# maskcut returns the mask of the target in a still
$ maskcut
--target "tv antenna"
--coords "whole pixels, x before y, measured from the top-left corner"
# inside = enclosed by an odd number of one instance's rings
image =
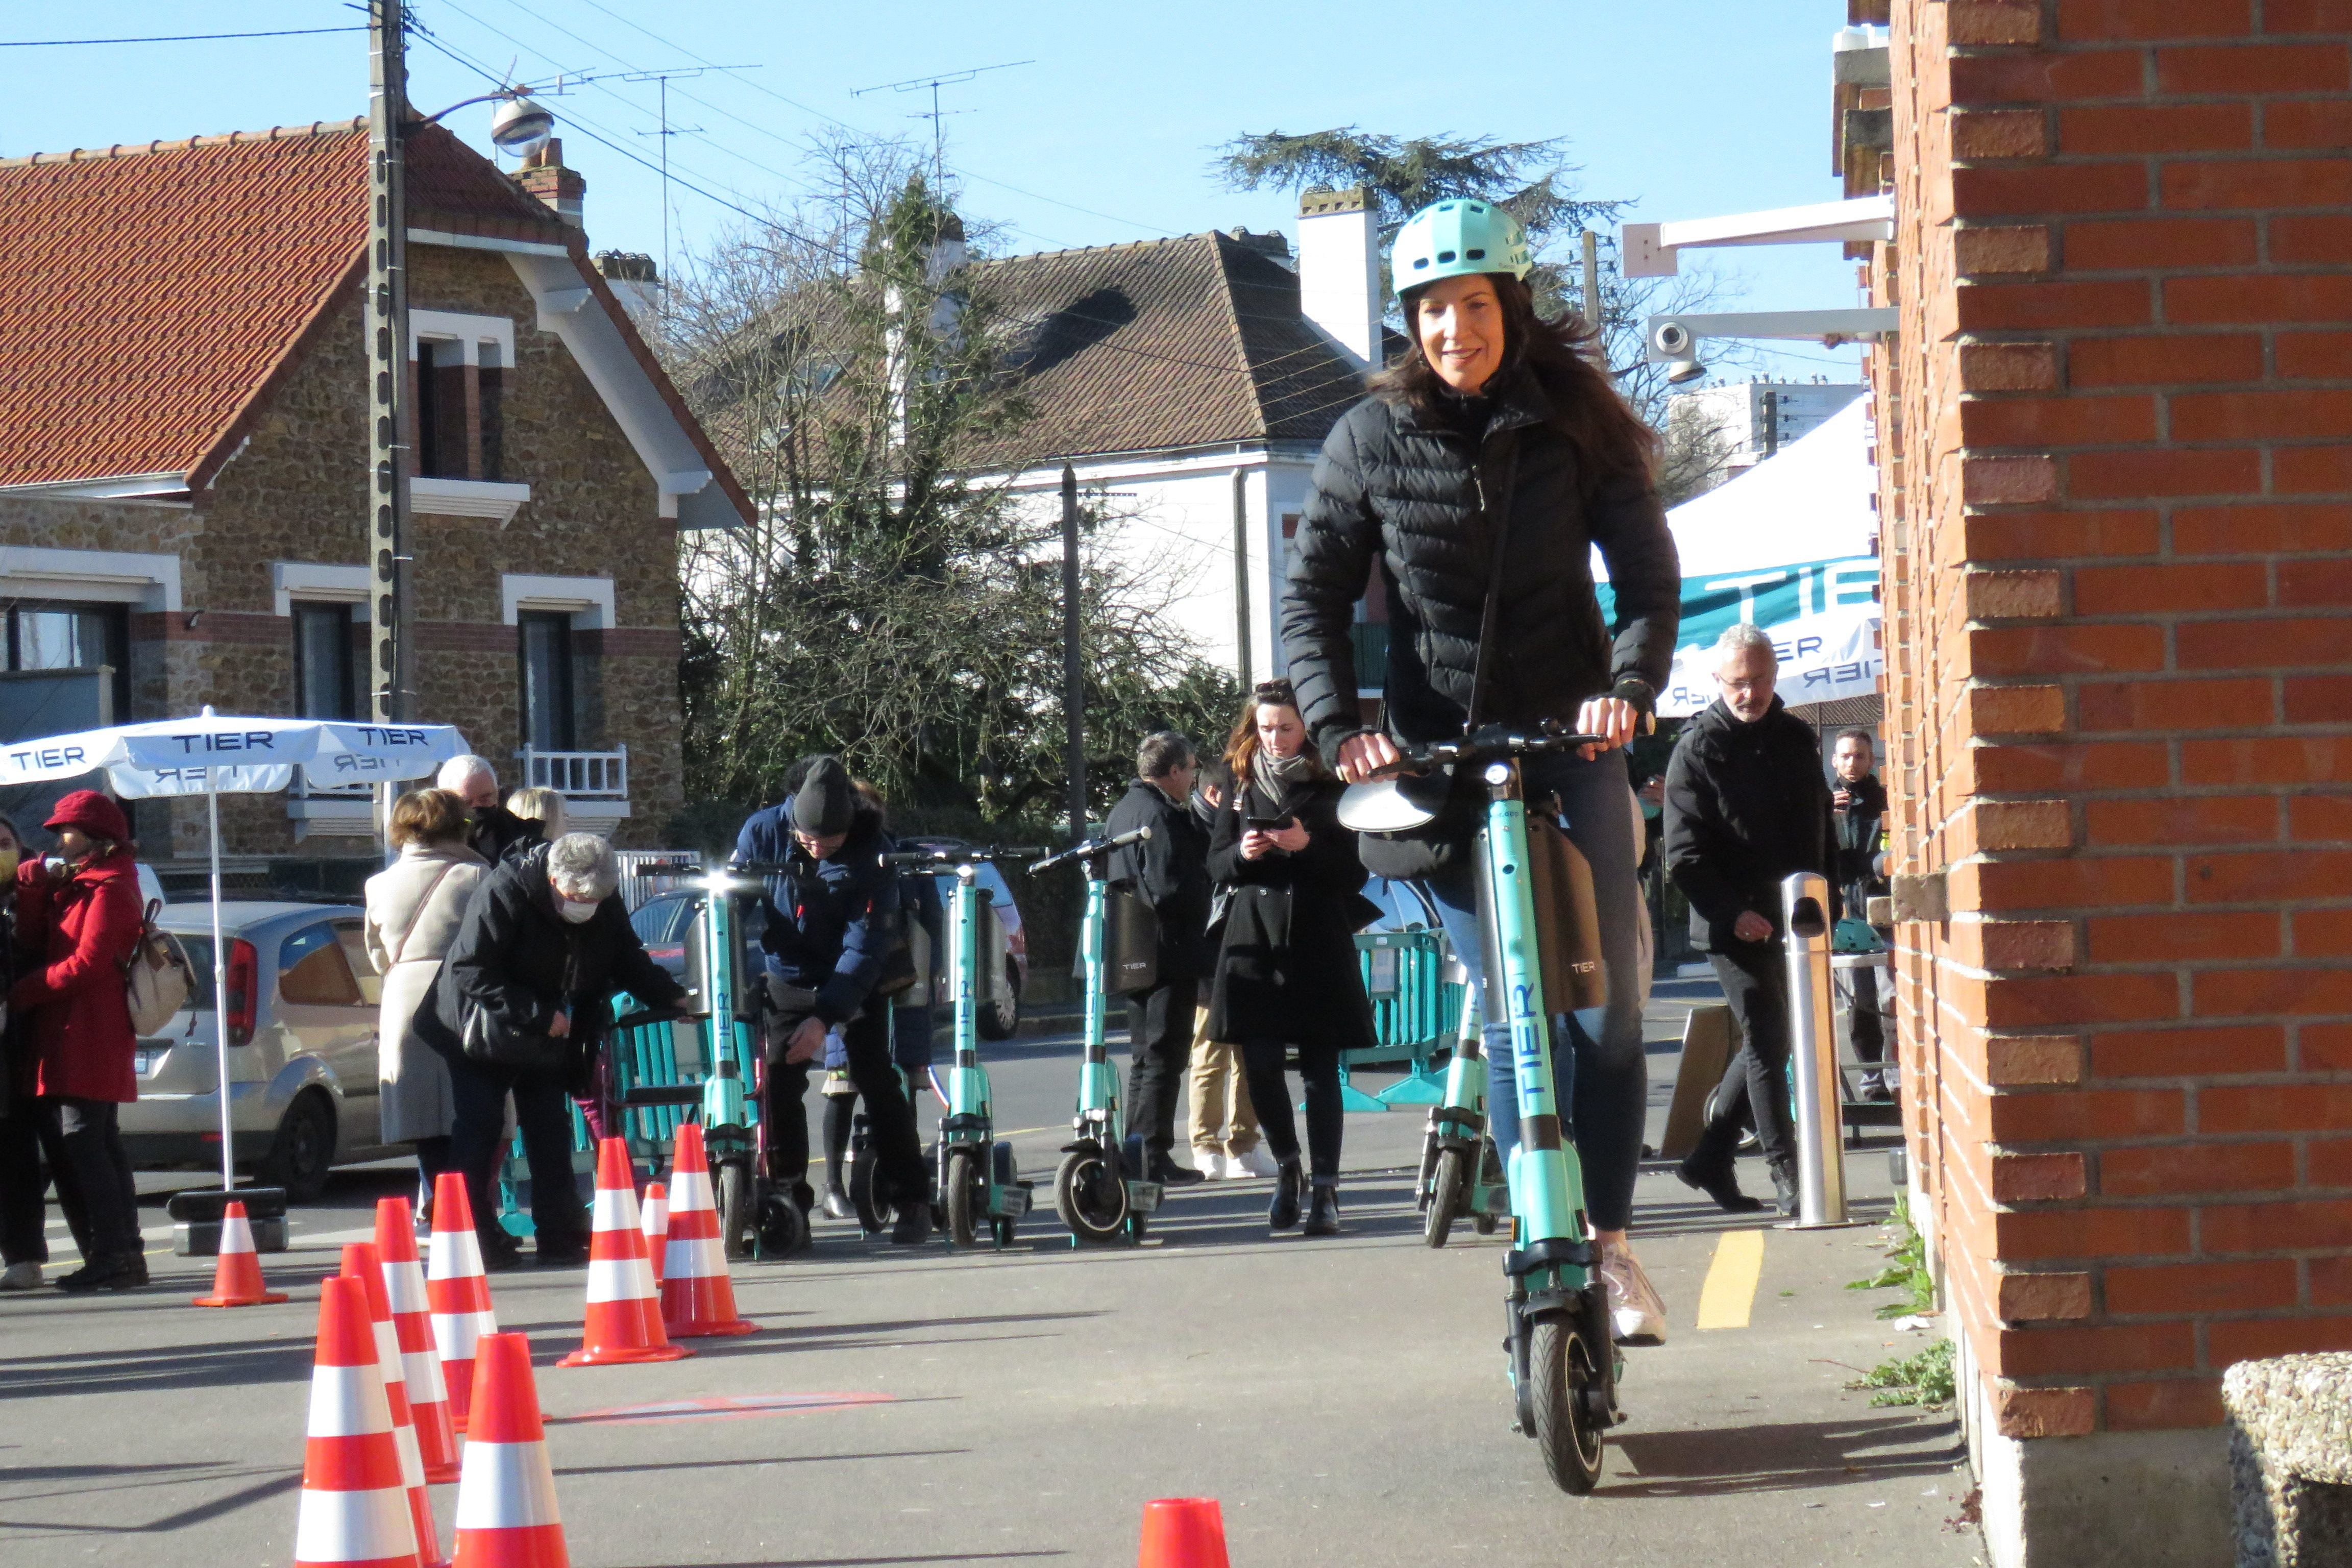
[[[679,133],[702,133],[704,127],[672,127],[667,116],[667,88],[669,80],[698,78],[709,70],[738,70],[761,68],[753,65],[679,68],[623,73],[619,79],[632,82],[653,81],[658,83],[660,128],[653,132],[637,131],[636,135],[659,137],[662,221],[662,258],[660,302],[667,303],[671,273],[669,140]]]
[[[935,183],[944,184],[943,141],[943,120],[947,115],[973,112],[969,110],[945,110],[940,107],[940,89],[944,86],[969,82],[978,75],[1037,63],[1033,59],[1024,59],[868,87],[852,91],[853,98],[884,90],[902,93],[929,89],[932,109],[908,117],[929,120],[933,123],[935,150]]]

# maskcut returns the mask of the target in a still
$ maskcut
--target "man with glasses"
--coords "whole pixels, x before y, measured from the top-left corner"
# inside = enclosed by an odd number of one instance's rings
[[[1693,944],[1706,952],[1740,1026],[1743,1045],[1726,1074],[1697,1145],[1677,1168],[1682,1181],[1710,1194],[1727,1212],[1753,1211],[1762,1205],[1739,1190],[1734,1163],[1742,1130],[1752,1126],[1765,1154],[1781,1213],[1796,1213],[1793,1116],[1785,1079],[1790,1046],[1782,948],[1780,883],[1790,873],[1813,870],[1830,879],[1832,902],[1837,900],[1831,799],[1815,731],[1788,711],[1775,693],[1778,655],[1767,633],[1744,622],[1727,628],[1717,641],[1717,700],[1689,724],[1673,755],[1666,774],[1664,852],[1668,872],[1689,900]]]

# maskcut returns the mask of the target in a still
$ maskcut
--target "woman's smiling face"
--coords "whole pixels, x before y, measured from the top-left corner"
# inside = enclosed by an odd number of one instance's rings
[[[1502,305],[1489,276],[1470,275],[1442,279],[1426,287],[1414,302],[1414,331],[1424,357],[1448,386],[1462,395],[1475,395],[1485,387],[1500,366],[1506,343]]]

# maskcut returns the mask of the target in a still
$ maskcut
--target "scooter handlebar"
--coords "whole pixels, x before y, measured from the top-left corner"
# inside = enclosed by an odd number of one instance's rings
[[[1584,733],[1508,731],[1487,728],[1457,742],[1401,742],[1396,749],[1406,761],[1422,765],[1473,761],[1501,756],[1536,755],[1574,750],[1589,745],[1612,746],[1609,737]]]
[[[1070,861],[1097,859],[1118,849],[1149,840],[1153,835],[1149,824],[1123,834],[1108,837],[1088,840],[1034,862],[1027,868],[1030,875],[1040,875]]]
[[[974,849],[931,848],[897,851],[883,857],[884,864],[907,868],[926,866],[944,868],[1003,860],[1012,861],[1030,858],[1049,853],[1047,847],[997,847]]]

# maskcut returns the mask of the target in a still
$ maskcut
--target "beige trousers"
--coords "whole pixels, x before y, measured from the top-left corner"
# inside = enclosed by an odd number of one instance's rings
[[[1207,1037],[1208,1008],[1198,1008],[1188,1076],[1190,1094],[1190,1139],[1196,1156],[1217,1153],[1237,1156],[1255,1149],[1260,1142],[1259,1127],[1249,1096],[1238,1046],[1233,1043],[1210,1041]]]

